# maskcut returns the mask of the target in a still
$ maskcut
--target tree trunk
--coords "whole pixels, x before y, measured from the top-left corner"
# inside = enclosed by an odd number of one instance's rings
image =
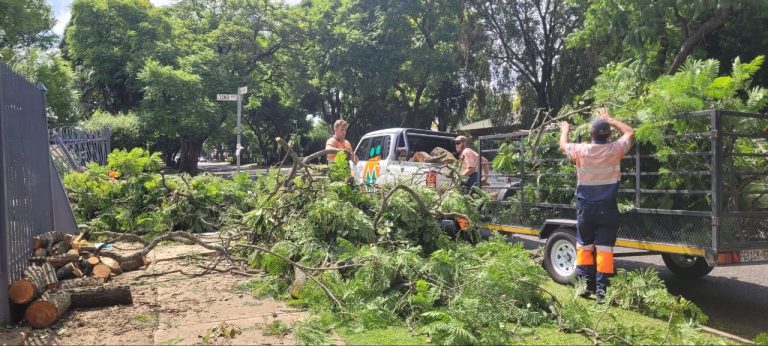
[[[9,288],[8,294],[11,301],[17,304],[25,304],[30,302],[44,293],[48,289],[56,287],[58,283],[55,270],[51,264],[46,263],[41,266],[29,266],[25,271],[23,279],[17,280],[12,283]]]
[[[53,244],[50,248],[49,255],[53,256],[67,253],[71,248],[71,245],[69,241],[65,240],[64,241],[60,241]]]
[[[102,278],[92,277],[82,277],[82,278],[60,281],[59,288],[63,290],[75,288],[79,287],[100,286],[104,284],[104,280]]]
[[[130,286],[94,286],[90,287],[83,287],[68,289],[65,291],[71,296],[71,307],[76,308],[98,307],[120,305],[133,305],[132,296]]]
[[[101,263],[98,264],[93,266],[92,271],[93,276],[95,277],[102,278],[106,280],[109,278],[112,272],[111,268],[105,264]]]
[[[64,254],[47,257],[30,257],[29,260],[32,263],[38,264],[49,263],[57,268],[66,265],[67,263],[79,261],[80,257],[76,254],[66,253]]]
[[[70,294],[65,291],[50,291],[43,294],[41,298],[31,304],[27,309],[24,316],[31,326],[35,328],[46,328],[56,322],[71,305]]]
[[[66,237],[67,238],[71,239],[71,236],[61,232],[55,231],[50,231],[37,236],[33,237],[33,249],[43,248],[47,248],[58,242],[64,241]]]
[[[698,45],[709,34],[720,28],[728,19],[732,13],[732,6],[719,8],[716,12],[714,16],[702,24],[688,37],[684,41],[678,54],[667,72],[670,75],[674,74],[685,61],[697,44]]]
[[[183,139],[182,137],[181,142],[181,149],[179,153],[179,157],[178,168],[180,171],[188,173],[192,175],[196,175],[199,156],[202,150],[203,140]]]
[[[149,264],[150,263],[149,259],[145,256],[130,256],[129,260],[118,263],[123,271],[131,271],[136,270]]]
[[[83,276],[83,272],[73,263],[69,263],[60,268],[56,271],[56,275],[59,280],[75,277],[79,277],[78,278]]]

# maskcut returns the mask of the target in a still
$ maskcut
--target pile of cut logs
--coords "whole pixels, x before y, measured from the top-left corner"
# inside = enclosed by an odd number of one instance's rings
[[[26,305],[25,316],[30,325],[36,328],[45,328],[53,324],[70,308],[80,308],[132,304],[131,286],[104,285],[111,275],[117,275],[126,270],[134,270],[148,263],[144,259],[142,264],[130,263],[124,267],[114,259],[98,255],[103,247],[81,246],[79,237],[54,231],[33,237],[34,256],[30,258],[30,266],[25,270],[23,278],[12,282],[8,292],[11,303]]]

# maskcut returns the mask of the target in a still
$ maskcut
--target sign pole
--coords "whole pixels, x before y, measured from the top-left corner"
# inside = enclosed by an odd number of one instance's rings
[[[219,101],[237,101],[237,136],[236,157],[237,171],[239,174],[241,170],[240,163],[240,153],[243,148],[241,144],[241,137],[242,133],[241,126],[242,100],[242,95],[246,94],[248,91],[247,85],[243,87],[239,87],[236,94],[217,94],[216,98],[218,102]]]
[[[237,102],[237,140],[236,153],[237,167],[237,171],[239,174],[241,170],[240,165],[240,158],[241,158],[240,154],[242,146],[241,145],[241,120],[242,98],[242,88],[239,88],[237,95],[238,95]]]

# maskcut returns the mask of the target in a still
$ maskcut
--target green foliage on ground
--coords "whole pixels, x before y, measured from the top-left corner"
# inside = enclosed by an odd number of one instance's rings
[[[580,298],[556,296],[549,292],[546,273],[520,244],[510,244],[500,236],[474,244],[450,237],[437,226],[435,216],[462,212],[470,220],[468,233],[477,233],[478,213],[471,210],[488,197],[478,190],[467,193],[457,187],[437,191],[419,186],[385,186],[373,192],[351,185],[347,178],[337,181],[302,175],[292,178],[274,171],[253,181],[242,175],[230,181],[209,175],[169,178],[158,174],[159,158],[141,149],[112,152],[105,167],[92,165],[86,172],[70,174],[64,178],[79,218],[93,228],[138,233],[158,233],[179,229],[194,231],[214,229],[231,239],[231,252],[265,273],[236,287],[238,291],[286,300],[290,305],[310,310],[313,316],[290,327],[298,344],[326,344],[334,341],[333,331],[343,330],[345,334],[365,339],[368,332],[391,328],[414,335],[391,340],[422,340],[442,344],[505,344],[528,341],[533,330],[548,329],[562,333],[584,336],[596,343],[680,343],[701,342],[695,328],[704,318],[700,311],[688,301],[669,295],[654,271],[618,274],[607,298],[614,304],[601,307]],[[660,325],[639,327],[615,317],[626,307],[666,321]],[[348,172],[348,163],[339,161],[335,170]],[[287,333],[285,326],[275,326],[271,332]]]

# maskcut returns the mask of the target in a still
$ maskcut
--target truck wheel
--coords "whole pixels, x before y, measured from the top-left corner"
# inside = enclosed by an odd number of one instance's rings
[[[571,282],[576,275],[576,239],[572,230],[567,228],[557,228],[549,237],[545,245],[545,254],[544,265],[545,269],[554,281],[563,284],[567,284]]]
[[[708,265],[705,259],[701,257],[677,254],[671,254],[663,253],[662,258],[667,268],[679,277],[686,278],[697,278],[702,277],[711,272],[715,268]]]

